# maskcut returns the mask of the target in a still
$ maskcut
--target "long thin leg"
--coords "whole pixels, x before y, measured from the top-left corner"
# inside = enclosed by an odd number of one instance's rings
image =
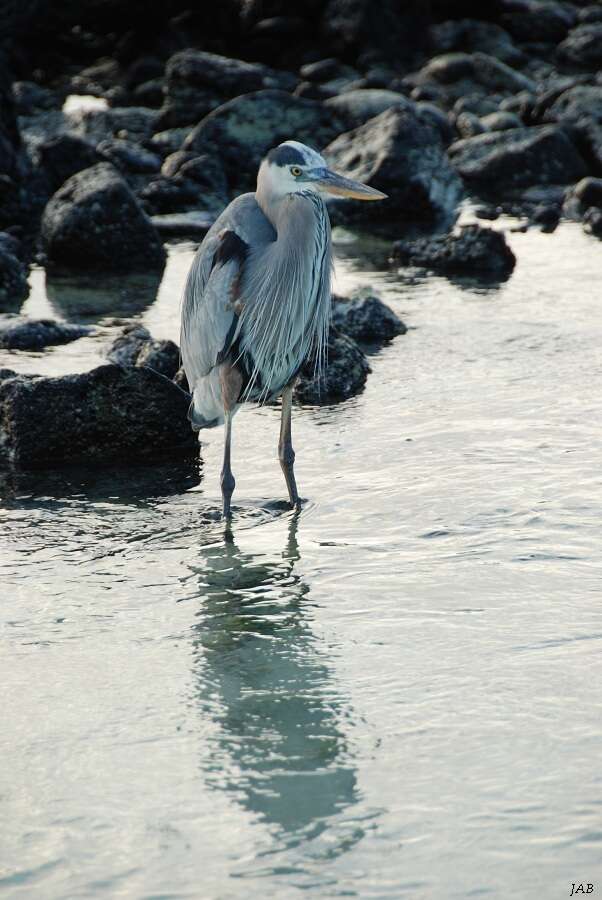
[[[285,478],[291,504],[295,506],[299,506],[299,498],[294,473],[295,453],[292,446],[291,437],[291,420],[293,385],[291,384],[284,389],[282,397],[282,403],[281,424],[278,451],[280,464]]]
[[[235,485],[235,480],[231,468],[231,444],[232,422],[232,411],[225,410],[225,436],[223,466],[221,473],[221,487],[223,503],[223,517],[227,519],[231,518],[231,499]]]

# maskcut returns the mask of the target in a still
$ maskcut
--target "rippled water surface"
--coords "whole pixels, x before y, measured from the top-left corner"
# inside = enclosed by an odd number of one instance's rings
[[[82,470],[6,479],[1,513],[0,571],[5,625],[0,671],[2,689],[0,893],[18,898],[327,898],[560,898],[570,895],[572,882],[591,882],[602,890],[602,692],[600,687],[602,494],[600,392],[602,385],[601,244],[565,224],[554,234],[510,234],[519,265],[507,283],[488,286],[377,268],[379,251],[343,238],[338,244],[337,289],[371,284],[411,328],[371,358],[372,372],[363,395],[335,407],[298,409],[293,417],[298,479],[306,503],[299,516],[289,513],[276,455],[278,409],[244,410],[234,422],[235,514],[231,537],[218,520],[221,432],[205,433],[201,459],[101,473]],[[51,283],[37,270],[24,311],[95,323],[96,335],[43,354],[2,353],[0,364],[48,375],[97,366],[117,324],[108,317],[137,315],[157,336],[177,337],[179,296],[193,248],[174,248],[162,286],[138,285],[107,306],[101,294]]]

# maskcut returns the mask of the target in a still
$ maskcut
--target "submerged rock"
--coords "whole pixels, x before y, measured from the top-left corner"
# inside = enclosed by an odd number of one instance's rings
[[[398,241],[393,245],[392,258],[395,262],[432,269],[439,272],[463,274],[484,273],[492,276],[501,277],[510,273],[514,267],[516,260],[502,233],[476,225],[468,225],[451,234],[409,241]]]
[[[371,370],[365,355],[353,339],[331,327],[328,344],[328,364],[323,376],[319,378],[315,376],[314,363],[311,359],[303,365],[295,390],[295,396],[303,403],[320,405],[338,402],[353,396],[361,391]]]
[[[505,188],[522,188],[538,184],[567,184],[587,174],[585,163],[564,129],[554,126],[513,129],[484,134],[458,141],[450,146],[449,151],[452,163],[457,170],[470,185],[480,188],[489,188],[496,191]]]
[[[11,309],[18,308],[22,301],[28,296],[29,288],[25,266],[20,261],[9,249],[8,243],[0,242],[0,309]]]
[[[49,378],[20,376],[0,382],[0,462],[24,469],[52,468],[67,462],[91,462],[100,465],[161,456],[169,453],[190,451],[198,444],[188,422],[187,413],[190,397],[172,382],[147,368],[125,368],[113,365],[105,365],[83,374]]]
[[[108,271],[132,271],[144,269],[162,269],[165,262],[165,253],[159,235],[128,186],[111,164],[103,163],[75,174],[56,192],[47,205],[42,218],[42,237],[44,249],[51,263],[75,269],[93,268]]]
[[[385,341],[406,332],[407,328],[394,312],[377,297],[373,295],[348,298],[333,296],[332,324],[337,330],[357,341],[371,343]]]
[[[87,327],[46,319],[38,320],[16,315],[0,315],[0,347],[6,349],[31,350],[40,350],[47,346],[66,344],[90,333],[91,329]]]
[[[378,223],[388,219],[404,220],[412,224],[418,223],[431,226],[448,227],[455,219],[457,205],[462,193],[462,184],[449,163],[437,127],[424,116],[408,108],[392,107],[354,130],[341,135],[324,150],[324,154],[335,169],[350,177],[367,183],[387,194],[389,198],[381,203],[347,203],[337,200],[331,206],[342,221]]]

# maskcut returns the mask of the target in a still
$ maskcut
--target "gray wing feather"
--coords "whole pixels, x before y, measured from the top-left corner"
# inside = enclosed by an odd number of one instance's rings
[[[240,275],[241,262],[238,256],[216,264],[216,259],[224,233],[232,232],[249,247],[274,240],[275,234],[271,225],[258,207],[253,194],[245,194],[233,201],[213,225],[203,241],[193,261],[185,286],[182,311],[181,342],[182,360],[192,392],[200,379],[209,375],[238,335],[239,326],[238,317],[232,303],[235,284]]]

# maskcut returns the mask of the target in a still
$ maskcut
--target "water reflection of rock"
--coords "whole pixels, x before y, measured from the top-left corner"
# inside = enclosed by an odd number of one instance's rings
[[[241,552],[232,539],[203,551],[195,575],[202,604],[194,630],[194,662],[200,715],[218,726],[201,765],[209,781],[218,789],[228,791],[241,805],[271,825],[290,844],[320,835],[331,818],[357,801],[356,775],[339,721],[346,713],[344,701],[337,695],[330,669],[306,620],[304,607],[310,589],[293,569],[299,557],[296,515],[291,521],[287,545],[279,560]]]
[[[50,305],[56,314],[71,321],[91,323],[96,322],[108,316],[124,318],[129,318],[142,312],[155,301],[161,281],[162,273],[148,272],[123,275],[83,274],[49,271],[46,274],[46,291]]]

